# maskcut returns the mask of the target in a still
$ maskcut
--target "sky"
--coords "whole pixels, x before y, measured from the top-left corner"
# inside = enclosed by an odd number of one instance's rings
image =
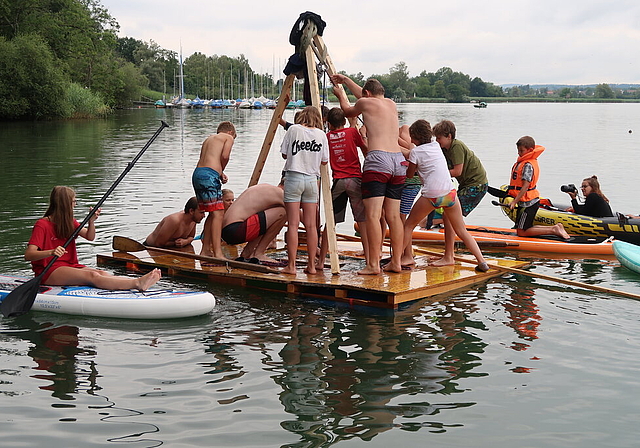
[[[147,42],[154,41],[163,48],[179,52],[181,47],[184,59],[197,51],[206,55],[245,56],[255,72],[279,75],[294,49],[289,43],[289,33],[302,12],[311,11],[319,14],[327,24],[323,38],[336,69],[352,74],[360,72],[365,76],[386,73],[399,62],[405,62],[411,77],[446,67],[497,85],[512,84],[640,84],[640,3],[636,0],[483,0],[391,0],[348,1],[324,0],[315,5],[287,0],[263,1],[177,0],[99,0],[120,25],[119,37],[130,37]]]

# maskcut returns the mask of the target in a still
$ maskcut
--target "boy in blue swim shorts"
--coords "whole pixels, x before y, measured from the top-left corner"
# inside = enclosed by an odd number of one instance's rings
[[[221,247],[221,236],[224,207],[222,189],[222,184],[226,183],[227,179],[223,172],[229,160],[230,153],[236,136],[235,126],[230,122],[226,121],[219,124],[216,134],[209,136],[202,144],[199,161],[192,175],[192,183],[198,203],[199,209],[208,213],[203,230],[202,247],[201,255],[224,258]]]

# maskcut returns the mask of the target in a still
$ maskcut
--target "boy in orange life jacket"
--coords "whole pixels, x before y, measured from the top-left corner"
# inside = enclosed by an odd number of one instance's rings
[[[566,240],[570,237],[561,223],[551,226],[532,225],[539,206],[539,193],[536,188],[539,177],[539,167],[537,159],[545,149],[543,146],[537,145],[532,137],[524,136],[516,142],[518,158],[512,169],[510,181],[506,194],[514,198],[508,207],[512,210],[517,206],[516,228],[518,236],[529,236],[556,235]]]

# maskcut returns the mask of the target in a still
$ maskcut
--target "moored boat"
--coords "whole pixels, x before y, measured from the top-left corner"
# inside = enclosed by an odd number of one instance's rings
[[[204,291],[179,291],[168,289],[153,288],[143,292],[132,290],[124,290],[110,291],[87,286],[41,286],[31,310],[52,312],[56,313],[102,317],[142,319],[162,319],[191,317],[206,314],[213,310],[215,303],[215,298],[211,293]],[[14,289],[30,278],[0,275],[0,302]]]

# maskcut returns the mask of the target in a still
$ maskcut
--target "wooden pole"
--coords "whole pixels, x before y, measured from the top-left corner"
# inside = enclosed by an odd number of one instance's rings
[[[328,245],[328,252],[330,256],[331,274],[339,274],[340,270],[335,229],[335,218],[333,212],[331,188],[331,180],[327,165],[321,165],[321,179],[322,197],[325,216]],[[317,108],[322,117],[322,114],[316,66],[315,61],[314,52],[310,44],[306,51],[306,60],[311,93],[312,105]],[[320,261],[324,264],[324,259]]]
[[[248,185],[250,187],[258,183],[276,133],[279,122],[282,117],[287,104],[285,98],[291,91],[295,78],[295,74],[291,74],[286,77],[277,105],[275,109],[260,152],[256,161],[253,172]]]

